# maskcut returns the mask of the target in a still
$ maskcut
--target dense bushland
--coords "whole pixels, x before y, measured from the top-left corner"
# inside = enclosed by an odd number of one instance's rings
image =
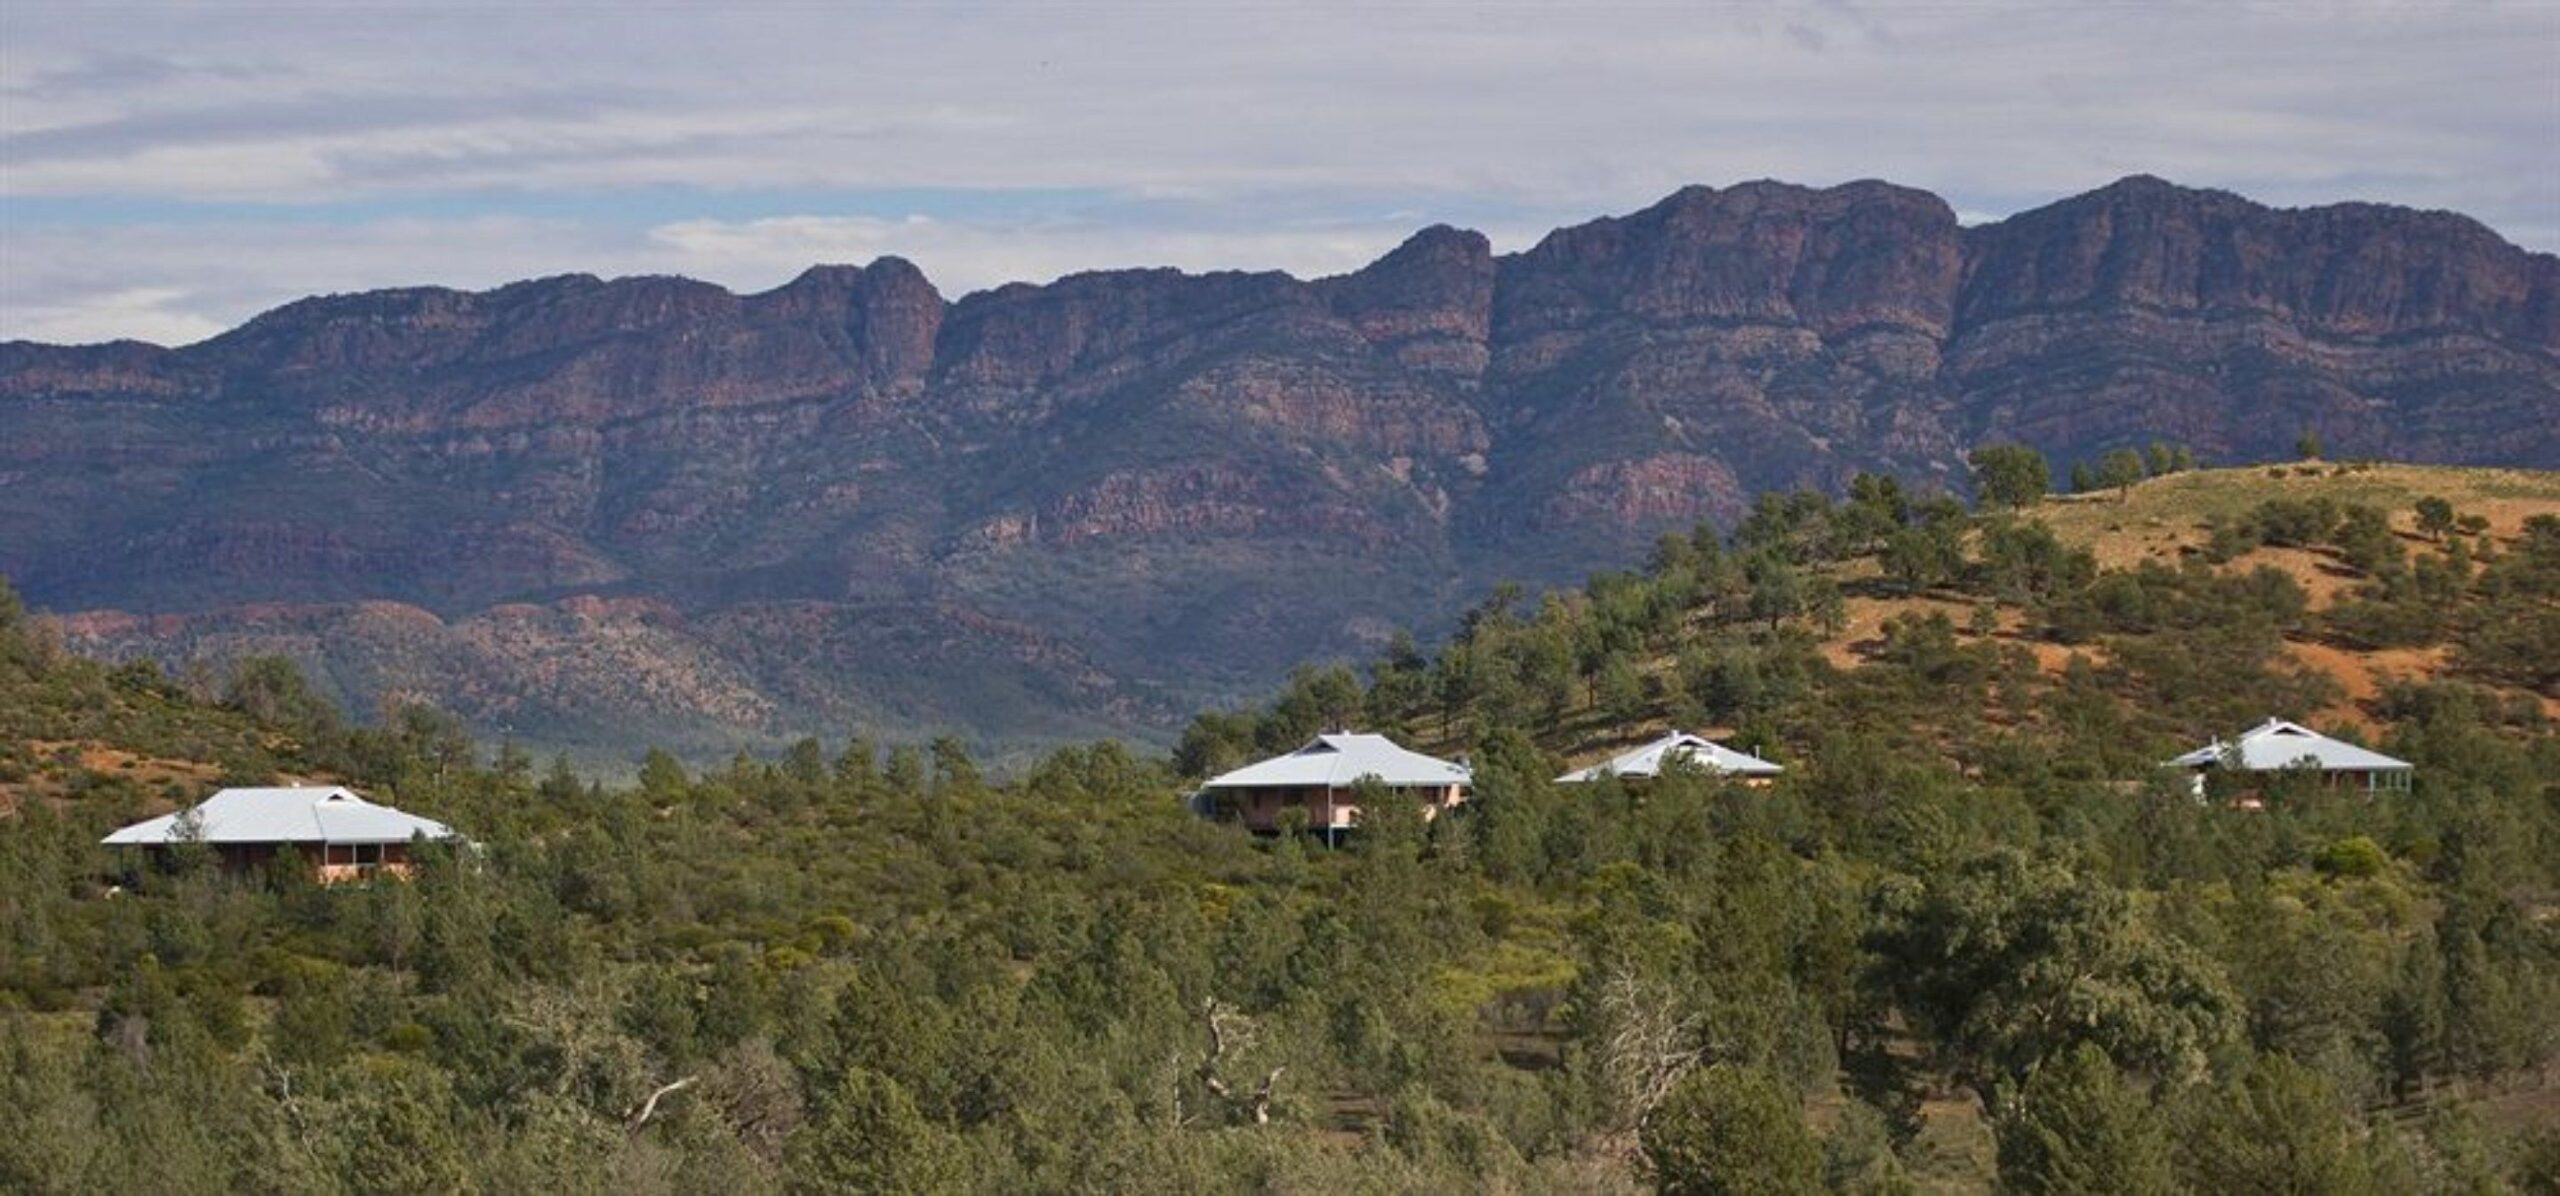
[[[13,1190],[947,1191],[1917,1191],[2545,1191],[2560,1165],[2549,1084],[2560,1029],[2560,738],[2513,686],[2555,667],[2523,634],[2560,599],[2560,525],[2501,544],[2449,531],[2399,568],[2374,553],[2352,601],[2319,613],[2285,574],[2194,561],[2106,571],[2034,522],[2034,471],[1994,516],[1863,478],[1845,500],[1772,495],[1732,534],[1667,538],[1643,567],[1561,595],[1494,594],[1435,652],[1404,641],[1368,668],[1309,667],[1262,709],[1203,715],[1170,762],[1098,743],[991,781],[959,745],[817,744],[696,774],[656,754],[629,788],[605,789],[506,749],[480,755],[431,712],[402,710],[351,726],[272,664],[180,680],[66,658],[0,599],[0,691],[20,794],[0,833],[0,1186]],[[198,761],[233,779],[325,774],[469,830],[475,847],[431,850],[416,882],[321,888],[293,870],[224,878],[191,861],[134,870],[94,846],[103,830],[180,796],[187,784],[33,745],[88,744]],[[2376,802],[2278,778],[2262,811],[2196,801],[2152,762],[2211,734],[2335,701],[2335,685],[2285,655],[2285,637],[2355,635],[2354,602],[2382,602],[2459,538],[2469,562],[2437,603],[2457,679],[2395,686],[2372,705],[2377,745],[2420,765],[2414,792]],[[1294,743],[1330,722],[1368,724],[1473,761],[1476,802],[1439,822],[1381,815],[1345,850],[1252,838],[1181,812],[1185,779]],[[1646,790],[1551,785],[1562,759],[1660,721],[1725,727],[1790,770],[1766,791],[1674,774]],[[1823,647],[1855,600],[1908,600],[1845,665]],[[2283,532],[2344,555],[2348,515]]]

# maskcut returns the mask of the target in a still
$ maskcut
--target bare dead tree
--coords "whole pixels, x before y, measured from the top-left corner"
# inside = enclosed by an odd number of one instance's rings
[[[1219,1071],[1230,1050],[1240,1054],[1251,1049],[1258,1037],[1258,1028],[1252,1019],[1211,998],[1203,1003],[1203,1017],[1207,1038],[1207,1053],[1194,1073],[1202,1087],[1227,1108],[1257,1125],[1268,1125],[1276,1084],[1287,1068],[1283,1065],[1272,1068],[1253,1092],[1240,1096]]]
[[[1708,1056],[1711,1048],[1703,1033],[1703,1019],[1696,1015],[1678,1016],[1675,996],[1641,980],[1631,969],[1614,967],[1601,984],[1597,1006],[1608,1032],[1601,1040],[1599,1066],[1629,1125],[1640,1123],[1684,1074]]]
[[[260,1067],[279,1104],[298,1129],[302,1120],[302,1113],[292,1089],[292,1071],[276,1061],[271,1052],[260,1048]]]
[[[293,1090],[293,1072],[278,1061],[271,1052],[262,1047],[259,1052],[260,1068],[292,1131],[292,1141],[305,1158],[316,1161],[320,1155],[311,1143],[308,1119]]]
[[[1255,1125],[1268,1125],[1270,1118],[1270,1109],[1276,1084],[1286,1069],[1285,1064],[1271,1068],[1251,1097],[1246,1100],[1246,1113]]]
[[[1169,1053],[1168,1064],[1172,1078],[1172,1125],[1177,1128],[1189,1124],[1195,1117],[1187,1110],[1188,1071],[1185,1065],[1185,1052],[1177,1047]]]

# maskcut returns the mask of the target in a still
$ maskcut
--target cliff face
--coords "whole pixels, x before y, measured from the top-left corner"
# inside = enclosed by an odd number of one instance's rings
[[[1888,185],[1689,187],[1642,211],[1557,231],[1526,252],[1497,257],[1481,234],[1435,226],[1356,274],[1307,282],[1278,274],[1106,271],[946,300],[906,261],[815,268],[775,291],[743,296],[680,278],[547,278],[478,293],[423,288],[303,300],[193,347],[0,345],[0,567],[39,605],[72,612],[75,639],[115,653],[296,651],[363,709],[385,692],[421,692],[525,737],[615,753],[698,712],[711,736],[782,736],[864,722],[902,733],[955,728],[1000,739],[1160,730],[1173,712],[1259,687],[1293,660],[1367,649],[1395,625],[1432,626],[1489,579],[1556,581],[1626,560],[1662,530],[1735,515],[1756,491],[1883,471],[1956,485],[1970,444],[2020,438],[2065,461],[2164,437],[2223,461],[2282,455],[2306,428],[2339,455],[2560,467],[2560,258],[2523,252],[2467,218],[2358,204],[2288,212],[2139,177],[1994,224],[1964,229],[1936,196]]]
[[[1525,552],[1569,566],[1592,548],[1621,561],[1666,524],[1732,518],[1759,489],[1838,484],[1860,468],[1926,476],[1941,472],[1960,455],[1939,373],[1962,263],[1954,214],[1934,196],[1873,182],[1822,190],[1759,182],[1721,191],[1692,186],[1637,214],[1562,230],[1499,266],[1488,402],[1502,431],[1494,472],[1511,483],[1480,511],[1473,530],[1486,540],[1525,530]]]
[[[2226,461],[2282,455],[2303,429],[2317,429],[2333,451],[2413,460],[2548,465],[2560,459],[2560,428],[2551,417],[2560,387],[2560,258],[2522,252],[2467,217],[2358,204],[2275,212],[2227,193],[2188,191],[2149,177],[2133,179],[1969,232],[1947,381],[1968,407],[1967,432],[1978,438],[2014,438],[2068,450],[2108,446],[2157,431]]]

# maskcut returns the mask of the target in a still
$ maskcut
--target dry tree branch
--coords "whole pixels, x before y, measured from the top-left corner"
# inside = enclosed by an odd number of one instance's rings
[[[1240,1097],[1218,1070],[1231,1050],[1238,1053],[1250,1050],[1257,1037],[1253,1020],[1226,1007],[1214,998],[1203,1001],[1202,1013],[1207,1039],[1207,1052],[1194,1074],[1203,1088],[1231,1110],[1250,1118],[1255,1125],[1269,1124],[1270,1108],[1277,1082],[1286,1069],[1285,1065],[1273,1067],[1253,1094]]]
[[[688,1088],[696,1083],[698,1076],[686,1076],[662,1086],[651,1092],[643,1103],[627,1115],[626,1135],[635,1135],[652,1120],[662,1099]]]
[[[1630,970],[1614,969],[1603,984],[1597,1005],[1611,1030],[1602,1043],[1600,1065],[1633,1123],[1638,1122],[1664,1098],[1676,1082],[1710,1053],[1702,1032],[1703,1020],[1700,1016],[1676,1017],[1674,997],[1643,984]]]

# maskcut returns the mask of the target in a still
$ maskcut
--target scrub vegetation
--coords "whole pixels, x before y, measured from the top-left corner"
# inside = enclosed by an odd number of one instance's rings
[[[1865,477],[1845,497],[1769,495],[1733,531],[1666,538],[1642,565],[1561,594],[1492,593],[1444,645],[1403,642],[1365,665],[1309,665],[1261,707],[1200,715],[1170,761],[1104,743],[1061,749],[1002,779],[982,774],[963,743],[816,742],[702,771],[652,753],[634,785],[606,788],[412,707],[348,721],[272,660],[183,678],[69,657],[0,590],[0,1190],[1170,1192],[2549,1192],[2560,1167],[2560,741],[2551,724],[2560,646],[2560,519],[2437,487],[2389,506],[2247,471],[2180,472],[2071,500],[2041,497],[2042,464],[1995,453],[1999,500],[1981,511]],[[111,858],[98,836],[224,783],[332,779],[466,831],[472,847],[425,847],[416,880],[322,887],[287,863],[259,876]],[[1340,850],[1196,820],[1179,801],[1189,782],[1342,724],[1471,760],[1474,801],[1429,824],[1389,803]],[[2157,761],[2275,714],[2298,714],[2418,765],[2413,790],[2369,799],[2289,776],[2217,781],[2201,802]],[[1763,790],[1676,771],[1640,790],[1549,778],[1669,725],[1712,732],[1788,766]],[[2106,517],[2201,483],[2254,492],[2239,499],[2107,534]],[[2307,650],[2369,658],[2383,644],[2424,666],[2341,679]]]

